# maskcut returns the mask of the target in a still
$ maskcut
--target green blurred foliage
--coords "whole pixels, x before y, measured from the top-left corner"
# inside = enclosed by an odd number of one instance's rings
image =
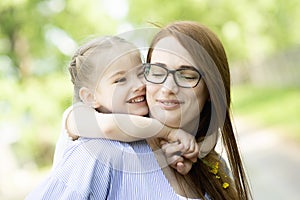
[[[114,34],[129,27],[153,27],[152,22],[163,25],[176,20],[191,20],[198,21],[207,25],[220,36],[227,52],[230,62],[251,62],[290,48],[299,47],[300,39],[298,28],[300,21],[300,0],[266,0],[262,1],[208,0],[154,0],[150,1],[128,0],[79,0],[75,1],[67,0],[0,0],[0,113],[0,122],[1,138],[5,137],[11,140],[21,165],[34,161],[40,166],[51,164],[55,141],[60,131],[60,121],[64,109],[72,103],[72,88],[66,68],[72,54],[77,46],[92,35],[105,35]]]
[[[5,0],[0,2],[0,43],[2,47],[0,53],[9,56],[10,60],[10,67],[16,68],[14,76],[18,76],[19,79],[22,79],[33,74],[47,73],[60,70],[64,67],[64,60],[69,58],[76,46],[76,41],[80,41],[91,35],[113,34],[115,30],[116,22],[110,17],[106,15],[99,1],[95,0],[80,1],[60,0],[19,0],[13,1]],[[44,67],[44,70],[39,69]]]
[[[300,141],[300,113],[299,115],[300,107],[300,92],[299,88],[295,87],[281,87],[283,88],[275,87],[259,87],[251,85],[241,85],[233,87],[232,103],[233,101],[233,110],[235,114],[241,115],[261,126],[268,127],[276,129],[284,135],[297,140]]]
[[[21,166],[29,164],[30,166],[34,160],[40,166],[45,166],[51,164],[53,155],[54,146],[60,131],[60,122],[63,110],[72,104],[72,87],[71,82],[67,79],[67,75],[63,73],[64,74],[51,73],[53,74],[41,77],[32,77],[25,79],[21,85],[18,81],[1,79],[0,82],[1,87],[0,100],[1,98],[0,105],[1,114],[0,116],[1,138],[9,138],[13,144],[14,149],[18,158],[19,163]]]
[[[239,1],[231,0],[175,0],[171,1],[165,0],[139,1],[133,0],[129,0],[129,14],[128,18],[131,23],[142,26],[149,22],[155,23],[163,25],[175,20],[193,20],[203,23],[208,26],[220,36],[228,53],[229,60],[234,61],[248,60],[255,59],[267,56],[291,47],[300,45],[300,35],[297,28],[300,23],[300,2],[297,0],[275,0],[255,1],[243,0]]]

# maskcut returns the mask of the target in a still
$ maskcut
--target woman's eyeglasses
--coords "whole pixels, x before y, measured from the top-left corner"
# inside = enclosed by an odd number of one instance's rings
[[[161,84],[165,82],[167,78],[170,73],[173,75],[174,80],[177,85],[177,86],[185,88],[193,88],[197,86],[200,81],[202,76],[198,70],[191,66],[181,66],[179,69],[175,70],[168,70],[164,64],[155,64],[145,63],[144,65],[143,63],[144,69],[144,76],[147,81],[156,84]]]

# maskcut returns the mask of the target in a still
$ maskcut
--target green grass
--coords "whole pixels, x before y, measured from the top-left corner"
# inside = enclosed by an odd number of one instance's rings
[[[237,86],[233,87],[232,94],[232,102],[233,110],[235,114],[249,118],[253,121],[257,123],[262,126],[278,128],[279,130],[292,137],[300,140],[300,88],[281,88],[261,87],[246,85],[242,86]]]

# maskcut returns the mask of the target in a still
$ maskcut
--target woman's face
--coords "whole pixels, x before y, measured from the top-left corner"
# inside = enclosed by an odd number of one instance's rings
[[[201,79],[197,86],[193,88],[183,88],[178,86],[174,80],[173,75],[170,73],[164,83],[158,84],[147,82],[146,89],[147,94],[146,95],[151,117],[158,119],[161,122],[169,126],[183,129],[190,132],[197,130],[201,111],[209,95],[204,81]],[[162,39],[155,45],[152,53],[151,60],[151,64],[158,64],[166,66],[167,69],[172,70],[180,69],[184,66],[190,66],[194,68],[199,69],[197,65],[193,60],[191,56],[183,46],[173,37],[169,36]]]

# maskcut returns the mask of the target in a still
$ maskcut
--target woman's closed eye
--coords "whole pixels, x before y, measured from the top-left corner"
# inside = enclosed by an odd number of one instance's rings
[[[199,78],[199,76],[196,72],[190,71],[191,72],[184,71],[180,71],[180,73],[177,73],[178,78],[185,80],[195,80]]]
[[[190,80],[194,80],[198,78],[198,77],[190,75],[185,75],[181,74],[180,77],[182,79]]]
[[[164,73],[152,73],[152,76],[159,77],[166,76],[166,74]]]

